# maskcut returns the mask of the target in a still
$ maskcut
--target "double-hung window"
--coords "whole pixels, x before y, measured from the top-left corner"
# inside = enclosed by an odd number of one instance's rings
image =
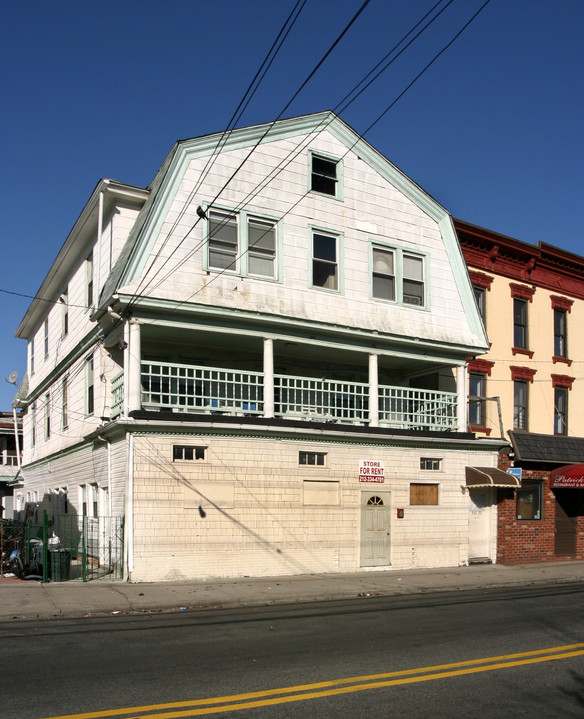
[[[85,415],[92,415],[94,412],[94,363],[93,356],[88,356],[85,361],[85,379],[86,385],[85,408]]]
[[[469,412],[468,421],[471,426],[483,427],[486,425],[485,408],[485,392],[486,378],[484,374],[471,372],[469,376],[469,397],[468,410]]]
[[[86,272],[86,304],[89,309],[93,306],[94,296],[94,276],[93,255],[93,251],[87,259],[85,268]]]
[[[388,300],[408,305],[425,306],[426,302],[425,275],[425,258],[421,255],[416,254],[393,247],[386,246],[382,244],[372,243],[371,248],[371,292],[374,299]]]
[[[523,299],[515,297],[513,300],[514,326],[514,347],[518,348],[527,349],[528,345],[527,324],[527,301]]]
[[[516,380],[514,382],[514,406],[513,425],[514,429],[528,430],[527,420],[528,416],[528,382],[524,380]]]
[[[50,393],[45,394],[44,417],[44,429],[45,439],[48,440],[51,435],[51,416],[50,397]]]
[[[47,359],[49,354],[49,321],[47,317],[44,322],[44,358]]]
[[[568,389],[565,387],[554,387],[554,434],[559,435],[566,435],[568,431]]]
[[[208,215],[209,221],[208,244],[208,257],[209,267],[216,269],[224,270],[237,271],[238,251],[238,228],[237,215],[232,214],[215,210],[209,210]]]
[[[311,286],[332,290],[339,290],[339,244],[340,239],[338,235],[318,230],[312,230],[312,269]]]
[[[278,279],[278,249],[279,235],[277,222],[271,219],[251,214],[245,211],[235,212],[213,208],[208,208],[207,213],[206,235],[208,239],[207,244],[206,269],[238,274],[242,276],[250,276],[267,279]]]
[[[424,306],[424,271],[423,258],[409,253],[403,253],[403,303],[413,305],[420,306]]]
[[[30,346],[30,371],[31,375],[34,374],[35,370],[35,341],[33,336],[30,341],[29,348]]]
[[[69,309],[68,292],[68,288],[66,288],[60,297],[62,326],[61,332],[63,337],[67,336],[69,329]]]
[[[247,258],[248,274],[261,277],[272,278],[276,277],[276,224],[272,221],[249,216],[247,218]]]
[[[567,310],[555,308],[554,311],[554,356],[565,358],[568,356],[567,347]]]
[[[341,161],[330,157],[309,152],[310,168],[310,182],[309,186],[311,191],[338,199],[342,199],[342,165]]]
[[[486,288],[481,286],[473,285],[473,289],[478,310],[484,324],[486,321]]]
[[[372,250],[372,292],[374,298],[395,301],[396,286],[395,269],[395,254],[393,250],[380,246],[373,245]]]
[[[68,419],[68,378],[69,377],[65,376],[62,381],[62,429],[67,429],[69,424]]]

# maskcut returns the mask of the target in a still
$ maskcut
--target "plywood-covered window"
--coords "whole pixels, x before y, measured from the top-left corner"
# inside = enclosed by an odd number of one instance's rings
[[[438,505],[438,484],[416,483],[410,483],[410,505]]]

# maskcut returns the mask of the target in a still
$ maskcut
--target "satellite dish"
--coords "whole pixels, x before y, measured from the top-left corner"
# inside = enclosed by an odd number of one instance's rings
[[[16,371],[12,371],[6,381],[12,384],[16,384],[18,378],[18,374]]]

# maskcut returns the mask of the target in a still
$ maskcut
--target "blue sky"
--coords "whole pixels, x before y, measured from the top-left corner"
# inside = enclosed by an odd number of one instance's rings
[[[2,84],[0,187],[2,258],[0,265],[0,409],[10,409],[15,389],[3,381],[13,369],[24,375],[26,346],[13,335],[30,302],[9,292],[34,295],[99,178],[106,177],[146,187],[175,141],[224,129],[296,0],[103,0],[99,3],[63,0],[0,1],[0,61]],[[584,156],[582,132],[584,57],[584,3],[580,0],[491,0],[478,17],[366,136],[367,140],[457,217],[530,243],[547,242],[583,255],[581,220]],[[285,118],[333,108],[434,4],[436,0],[372,0],[309,83],[284,113]],[[307,0],[283,47],[238,124],[242,126],[274,120],[362,4],[363,0]],[[454,0],[437,21],[365,92],[340,116],[356,130],[363,133],[482,5],[483,0]]]

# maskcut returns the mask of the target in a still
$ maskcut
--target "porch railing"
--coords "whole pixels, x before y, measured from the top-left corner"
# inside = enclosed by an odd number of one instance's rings
[[[368,406],[368,384],[353,382],[342,382],[324,379],[320,379],[283,375],[275,375],[275,413],[279,416],[330,421],[339,421],[365,423],[369,421]]]
[[[391,426],[410,429],[422,429],[432,431],[442,431],[449,430],[454,431],[458,428],[457,421],[457,394],[453,393],[424,390],[406,387],[379,386],[379,420],[381,426]]]
[[[120,415],[123,411],[124,389],[124,372],[122,371],[114,377],[112,381],[112,411],[111,416],[114,418]]]
[[[142,405],[146,407],[168,408],[177,411],[200,411],[221,412],[231,414],[263,414],[263,374],[234,370],[167,363],[143,363],[141,367],[142,397]]]
[[[141,368],[142,404],[144,408],[168,409],[178,412],[203,412],[236,415],[264,415],[263,373],[161,362],[143,362]],[[278,374],[274,376],[275,416],[309,420],[361,424],[370,423],[369,387],[367,383],[352,382]],[[406,387],[380,385],[379,390],[379,426],[435,431],[454,431],[458,429],[457,416],[457,394]],[[112,419],[121,414],[123,407],[123,373],[119,373],[112,382]]]

